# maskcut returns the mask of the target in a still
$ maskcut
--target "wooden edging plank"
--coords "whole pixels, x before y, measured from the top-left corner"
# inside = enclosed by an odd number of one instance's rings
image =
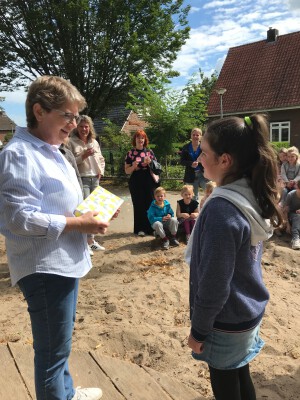
[[[147,371],[163,388],[171,397],[174,400],[206,400],[198,394],[195,390],[185,385],[181,382],[175,378],[167,376],[147,367],[142,367]]]
[[[105,356],[98,351],[90,352],[94,358],[114,384],[124,396],[126,400],[151,400],[155,399],[164,400],[173,400],[144,369],[135,364],[114,358]]]
[[[10,352],[6,345],[1,345],[0,348],[0,399],[4,399],[23,400],[27,400],[31,399],[29,396],[28,392],[17,368]]]
[[[101,400],[124,400],[124,398],[118,391],[114,385],[109,378],[105,374],[96,362],[89,353],[81,351],[72,351],[70,358],[70,364],[69,362],[70,370],[75,386],[88,387],[100,387],[103,392],[103,396]]]
[[[32,398],[34,399],[36,398],[35,394],[34,377],[33,347],[29,345],[25,345],[18,343],[9,343],[9,347],[18,366],[21,375],[29,391]]]

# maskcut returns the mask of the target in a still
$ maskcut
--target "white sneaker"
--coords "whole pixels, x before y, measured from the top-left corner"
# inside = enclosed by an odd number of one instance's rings
[[[92,244],[89,245],[90,249],[93,251],[104,251],[105,249],[105,247],[101,246],[99,243],[94,240]]]
[[[76,389],[75,394],[72,399],[73,400],[97,400],[101,399],[102,395],[102,390],[99,388],[83,388],[79,387],[77,388]]]
[[[88,247],[89,255],[92,256],[94,255],[94,253],[90,247],[89,245]]]
[[[141,231],[139,231],[137,235],[141,237],[144,237],[145,236],[145,232]]]
[[[292,245],[292,249],[298,250],[299,248],[300,250],[300,239],[293,239],[291,243]]]

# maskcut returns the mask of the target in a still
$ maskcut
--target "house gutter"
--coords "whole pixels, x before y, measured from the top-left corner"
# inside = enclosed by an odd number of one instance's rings
[[[282,111],[296,109],[300,109],[300,105],[296,106],[282,108],[264,109],[257,110],[245,111],[232,112],[228,113],[224,112],[223,114],[224,118],[226,116],[233,116],[241,114],[245,114],[262,113],[269,112]],[[220,117],[220,114],[218,114],[210,115],[212,114],[208,115],[208,118],[216,117]]]

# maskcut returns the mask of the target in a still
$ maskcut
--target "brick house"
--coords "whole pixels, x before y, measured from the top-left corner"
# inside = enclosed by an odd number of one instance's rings
[[[140,118],[137,114],[132,111],[125,108],[125,106],[114,106],[94,119],[94,125],[96,133],[101,136],[103,134],[103,130],[105,126],[103,119],[108,119],[114,124],[123,132],[129,134],[138,130],[139,129],[144,129],[149,125]]]
[[[4,110],[0,109],[0,141],[1,141],[0,145],[4,143],[4,139],[7,133],[13,133],[15,130],[16,125],[6,114]]]
[[[222,109],[224,117],[234,115],[243,117],[252,113],[268,113],[270,121],[270,141],[285,141],[300,148],[300,31],[280,36],[278,30],[270,28],[267,33],[267,39],[248,44],[230,48],[214,89],[210,97],[208,107],[208,119],[220,118]],[[222,94],[218,94],[219,89],[227,90]]]

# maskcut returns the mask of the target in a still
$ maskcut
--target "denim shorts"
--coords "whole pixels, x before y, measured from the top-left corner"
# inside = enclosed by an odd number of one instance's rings
[[[260,324],[251,330],[243,332],[238,332],[234,333],[230,332],[222,332],[215,330],[211,331],[205,340],[203,353],[199,354],[192,352],[192,357],[197,360],[207,362],[208,365],[216,369],[220,369],[224,370],[229,369],[236,369],[242,367],[247,364],[258,355],[265,343],[259,336]]]

